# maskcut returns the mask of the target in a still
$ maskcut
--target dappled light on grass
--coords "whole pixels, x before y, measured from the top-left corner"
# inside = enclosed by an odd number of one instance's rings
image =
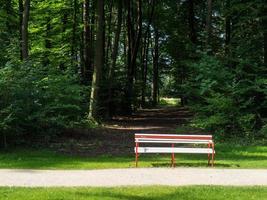
[[[134,162],[134,153],[123,156],[113,156],[109,155],[101,156],[69,156],[47,150],[21,149],[17,149],[6,152],[0,152],[0,168],[25,169],[95,169],[118,168],[131,168],[135,167]],[[267,168],[267,146],[257,146],[241,147],[225,144],[216,144],[215,168]],[[140,154],[139,163],[139,167],[169,167],[171,163],[171,159],[170,155],[161,154],[145,155]],[[176,154],[176,167],[207,167],[207,155]]]
[[[267,200],[267,187],[233,187],[211,186],[196,186],[178,187],[156,186],[143,186],[141,187],[127,187],[105,188],[84,188],[86,187],[78,188],[0,188],[0,194],[3,199],[22,200],[35,200],[60,199],[69,200],[76,199],[83,200],[87,199],[94,200],[164,200],[215,200],[221,200]]]

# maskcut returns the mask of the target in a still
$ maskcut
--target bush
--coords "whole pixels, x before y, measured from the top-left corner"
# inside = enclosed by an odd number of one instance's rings
[[[266,87],[267,80],[262,70],[265,68],[260,67],[255,64],[247,62],[240,62],[233,66],[226,65],[217,58],[210,56],[203,56],[203,58],[197,63],[192,66],[194,72],[196,73],[191,77],[196,77],[189,82],[185,87],[189,88],[190,103],[196,114],[196,117],[193,122],[195,126],[211,131],[221,137],[239,136],[249,138],[262,137],[265,129],[264,121],[267,102],[266,97],[267,92]],[[262,77],[258,75],[262,73]]]
[[[81,121],[85,114],[86,105],[83,105],[84,99],[84,89],[79,85],[78,78],[67,72],[62,72],[61,70],[45,68],[30,62],[15,65],[10,64],[5,67],[0,69],[0,133],[5,136],[18,136],[24,134],[42,135],[49,136],[52,134],[58,133],[65,128],[73,126]]]

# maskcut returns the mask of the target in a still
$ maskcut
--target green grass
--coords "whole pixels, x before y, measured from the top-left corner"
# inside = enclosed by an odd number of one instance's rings
[[[47,150],[23,149],[13,149],[15,150],[4,151],[0,151],[0,168],[23,169],[94,169],[117,168],[127,168],[134,167],[134,154],[127,156],[120,156],[116,157],[112,156],[83,157],[73,156],[67,156]],[[219,168],[267,168],[267,146],[243,146],[224,144],[217,144],[215,148],[216,152],[215,166]],[[142,154],[139,159],[139,167],[169,167],[170,163],[170,155],[155,154],[151,155],[146,154]],[[207,167],[207,155],[189,154],[176,154],[176,160],[177,166],[196,167]]]
[[[159,105],[162,106],[176,106],[180,105],[181,101],[179,98],[162,98],[164,97],[160,98]]]
[[[202,186],[180,187],[169,187],[151,186],[149,187],[129,187],[107,188],[0,188],[0,199],[3,200],[40,200],[70,200],[77,199],[81,200],[85,199],[94,200],[166,200],[237,200],[267,200],[267,187],[220,187]]]

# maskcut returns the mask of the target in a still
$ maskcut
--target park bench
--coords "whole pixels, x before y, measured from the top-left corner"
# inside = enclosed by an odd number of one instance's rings
[[[175,154],[178,153],[201,154],[208,154],[208,165],[214,166],[214,158],[215,156],[214,143],[212,139],[212,135],[189,135],[167,134],[135,134],[135,152],[136,158],[135,156],[136,168],[138,165],[138,160],[139,154],[146,153],[171,153],[171,163],[173,168],[175,165]],[[191,144],[191,147],[180,146],[182,145],[177,146],[177,144]],[[145,143],[149,143],[150,145],[146,147],[140,145]],[[162,148],[163,143],[166,145]],[[152,146],[151,144],[155,144],[157,145]],[[199,147],[204,145],[204,147]]]

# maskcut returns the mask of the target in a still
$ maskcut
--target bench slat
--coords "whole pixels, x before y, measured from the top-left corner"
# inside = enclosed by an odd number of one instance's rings
[[[148,133],[150,134],[136,133],[134,134],[137,136],[142,136],[140,135],[148,136],[152,136],[150,135],[155,136],[185,136],[192,137],[196,136],[207,137],[212,137],[212,135],[196,135],[182,134],[156,134],[150,133],[152,134]]]
[[[173,147],[175,148],[169,147],[138,147],[138,153],[188,153],[205,154],[212,154],[213,152],[214,151],[210,148],[179,148]],[[135,151],[136,153],[136,149],[135,147]],[[214,152],[215,154],[215,151]]]
[[[140,138],[145,139],[184,139],[201,140],[212,140],[212,135],[187,135],[167,134],[169,135],[165,134],[135,134],[135,139],[142,139]]]
[[[174,140],[170,139],[136,139],[135,142],[142,143],[159,143],[157,144],[164,143],[168,143],[173,144],[171,143],[189,144],[211,144],[212,142],[212,140],[189,140],[173,139]]]

